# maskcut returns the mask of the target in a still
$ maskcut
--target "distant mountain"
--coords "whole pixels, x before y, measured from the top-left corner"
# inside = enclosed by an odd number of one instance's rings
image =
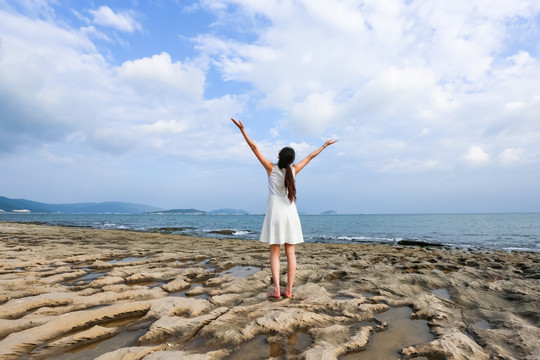
[[[214,210],[209,212],[196,209],[175,209],[165,210],[155,207],[139,204],[120,202],[83,203],[63,204],[49,204],[23,199],[13,199],[0,196],[0,212],[17,212],[22,213],[22,210],[27,210],[32,213],[54,213],[77,214],[102,214],[106,213],[129,214],[157,214],[171,214],[194,215],[247,215],[251,213],[244,210],[233,209],[227,208]]]
[[[207,213],[210,215],[247,215],[250,213],[244,210],[232,209],[216,209],[218,210],[214,210]]]
[[[173,209],[169,210],[164,210],[154,211],[151,213],[168,214],[173,214],[192,215],[204,215],[208,214],[208,212],[200,210],[194,209]]]
[[[320,215],[338,215],[338,212],[333,210],[330,210],[320,213]]]
[[[6,212],[11,212],[14,210],[29,210],[32,212],[53,212],[49,209],[48,204],[46,204],[32,201],[23,199],[13,199],[5,197],[0,196],[0,208]]]
[[[35,212],[56,213],[66,213],[71,214],[76,213],[89,214],[109,213],[138,214],[160,210],[159,208],[146,205],[121,202],[84,203],[64,204],[52,204],[42,203],[24,199],[12,199],[0,196],[0,209],[6,212],[11,212],[15,210],[28,210],[33,213]]]

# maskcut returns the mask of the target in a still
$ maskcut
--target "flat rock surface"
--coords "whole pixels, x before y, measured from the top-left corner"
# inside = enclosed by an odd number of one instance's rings
[[[298,267],[293,299],[267,299],[266,292],[272,289],[267,246],[255,241],[203,239],[166,234],[86,229],[0,222],[0,359],[269,359],[540,359],[540,254],[536,252],[472,251],[411,246],[308,244],[296,245]],[[282,253],[282,280],[284,286],[286,263]]]

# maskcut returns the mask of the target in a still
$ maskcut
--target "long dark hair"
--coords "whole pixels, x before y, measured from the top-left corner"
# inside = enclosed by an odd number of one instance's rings
[[[296,193],[295,182],[291,167],[291,166],[294,161],[295,157],[295,150],[289,147],[284,147],[279,153],[279,158],[278,165],[279,169],[286,169],[285,179],[284,184],[288,192],[288,198],[291,203],[296,200]]]

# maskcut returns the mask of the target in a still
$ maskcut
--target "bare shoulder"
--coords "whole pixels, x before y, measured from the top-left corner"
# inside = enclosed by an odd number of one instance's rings
[[[293,165],[292,167],[293,167],[295,174],[295,175],[299,173],[307,164],[310,161],[308,160],[310,159],[306,158],[304,159],[298,163]]]
[[[272,172],[274,165],[274,164],[270,162],[269,166],[267,168],[265,165],[266,172],[267,170],[267,175],[270,176]]]

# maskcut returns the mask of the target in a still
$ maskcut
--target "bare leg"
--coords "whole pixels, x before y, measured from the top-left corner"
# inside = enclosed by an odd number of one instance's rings
[[[287,284],[283,294],[286,298],[291,298],[293,293],[292,290],[296,272],[296,261],[295,250],[294,245],[290,244],[285,244],[285,251],[287,258]]]
[[[266,296],[279,298],[281,296],[279,284],[280,280],[280,245],[270,245],[270,265],[274,286],[274,291],[266,294],[268,295]]]

